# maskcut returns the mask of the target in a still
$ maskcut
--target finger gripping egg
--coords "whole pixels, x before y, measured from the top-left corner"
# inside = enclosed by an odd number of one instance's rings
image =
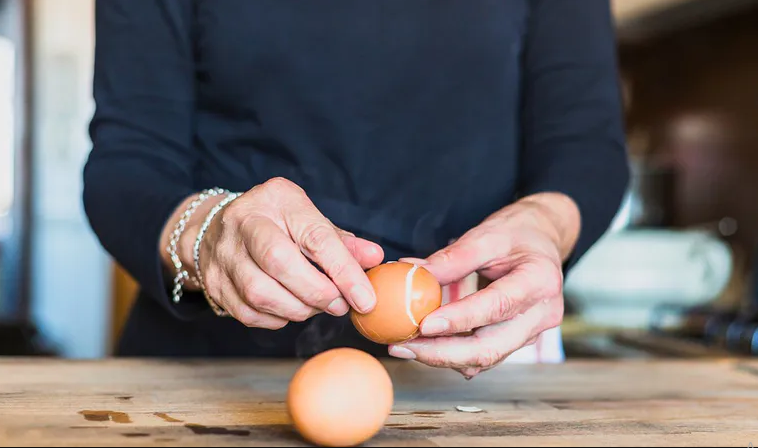
[[[436,278],[422,266],[401,262],[381,264],[368,271],[367,275],[375,290],[377,301],[375,309],[367,314],[361,314],[354,310],[351,313],[351,320],[358,331],[366,338],[376,343],[389,345],[403,343],[416,337],[419,333],[419,324],[428,315],[440,307],[442,302],[442,289]]]
[[[310,359],[296,372],[290,383],[287,400],[288,412],[297,431],[310,442],[322,446],[354,446],[362,444],[376,435],[383,426],[390,414],[394,401],[393,385],[387,371],[379,361],[370,355],[358,350],[347,348],[339,348],[322,353]]]

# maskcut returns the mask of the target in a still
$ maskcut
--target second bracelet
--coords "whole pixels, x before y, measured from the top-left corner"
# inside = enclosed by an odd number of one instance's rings
[[[205,297],[208,303],[216,315],[223,317],[230,315],[208,294],[204,281],[200,264],[200,249],[202,241],[207,231],[216,215],[233,201],[239,197],[242,193],[229,193],[226,197],[215,206],[207,215],[199,231],[195,241],[193,253],[196,274]]]

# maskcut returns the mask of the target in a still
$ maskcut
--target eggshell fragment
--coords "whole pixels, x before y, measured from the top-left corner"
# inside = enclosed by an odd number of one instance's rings
[[[393,385],[388,373],[382,364],[369,354],[351,348],[339,348],[322,353],[310,359],[296,372],[290,383],[287,400],[288,411],[296,430],[308,441],[319,446],[356,446],[368,441],[380,431],[390,414],[394,401]]]
[[[397,344],[406,342],[418,336],[420,322],[428,315],[441,306],[442,300],[442,289],[436,278],[422,266],[401,262],[391,262],[376,267],[368,271],[367,275],[374,288],[377,298],[376,308],[368,314],[362,314],[354,310],[351,313],[351,319],[355,327],[364,337],[378,344]]]

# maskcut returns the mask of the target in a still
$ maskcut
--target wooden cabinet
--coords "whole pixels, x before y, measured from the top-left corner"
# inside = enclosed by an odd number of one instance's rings
[[[113,291],[111,321],[110,347],[112,352],[114,350],[130,312],[138,290],[138,285],[130,275],[118,264],[114,263],[112,271]]]

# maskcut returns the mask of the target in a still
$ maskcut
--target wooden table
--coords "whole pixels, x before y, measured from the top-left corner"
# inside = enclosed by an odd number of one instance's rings
[[[468,382],[451,372],[426,368],[413,363],[391,362],[386,365],[396,387],[396,406],[384,430],[369,444],[373,446],[557,446],[747,446],[758,443],[758,362],[726,360],[698,361],[596,361],[553,366],[506,366]],[[291,362],[128,361],[75,362],[30,360],[0,360],[0,443],[4,446],[180,446],[303,446],[289,424],[284,402],[288,381],[298,365]],[[455,408],[460,405],[480,407],[485,413],[460,413]]]

